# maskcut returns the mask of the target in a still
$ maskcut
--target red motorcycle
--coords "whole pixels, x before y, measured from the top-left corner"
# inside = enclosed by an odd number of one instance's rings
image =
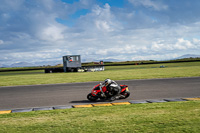
[[[108,92],[105,86],[103,86],[100,84],[99,84],[95,86],[94,87],[91,92],[91,94],[90,92],[87,96],[87,99],[91,101],[97,101],[98,99],[105,100],[110,99],[108,98],[112,97],[112,92]],[[124,99],[128,97],[129,97],[130,93],[127,85],[120,85],[121,89],[121,91],[119,99]]]

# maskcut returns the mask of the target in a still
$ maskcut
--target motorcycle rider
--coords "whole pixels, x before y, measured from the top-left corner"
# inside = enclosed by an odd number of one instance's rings
[[[110,101],[115,101],[113,100],[119,99],[121,90],[121,88],[115,81],[108,78],[108,79],[105,80],[103,84],[105,87],[106,85],[106,88],[108,92],[108,93],[111,97],[110,96]]]

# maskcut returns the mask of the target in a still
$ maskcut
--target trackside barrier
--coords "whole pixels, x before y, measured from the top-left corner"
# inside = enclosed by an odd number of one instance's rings
[[[170,102],[187,101],[193,100],[197,101],[195,100],[200,100],[200,97],[194,97],[192,98],[180,98],[176,99],[178,98],[162,99],[140,100],[131,100],[127,102],[117,102],[109,103],[93,104],[80,105],[64,106],[47,107],[30,108],[20,109],[6,110],[0,111],[0,114],[7,114],[12,113],[27,112],[35,111],[46,110],[51,110],[62,109],[79,108],[87,108],[91,107],[108,106],[125,105],[136,104],[151,103],[155,103]]]

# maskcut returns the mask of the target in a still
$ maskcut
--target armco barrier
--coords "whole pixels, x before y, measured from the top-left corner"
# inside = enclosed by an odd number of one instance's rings
[[[125,105],[135,104],[152,103],[170,102],[172,102],[186,101],[193,100],[200,100],[200,97],[194,97],[192,98],[177,98],[163,99],[159,99],[143,100],[131,100],[127,102],[115,102],[109,103],[93,104],[80,105],[64,106],[47,107],[30,108],[22,109],[5,110],[1,111],[0,110],[0,114],[7,114],[11,113],[28,112],[32,111],[49,110],[63,109],[78,108],[87,108],[91,107],[108,106]]]

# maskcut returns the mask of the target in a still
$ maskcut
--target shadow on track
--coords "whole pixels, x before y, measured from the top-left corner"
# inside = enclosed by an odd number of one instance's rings
[[[69,103],[93,103],[106,102],[110,102],[107,100],[101,100],[93,101],[85,100],[82,100],[78,101],[72,101]]]

